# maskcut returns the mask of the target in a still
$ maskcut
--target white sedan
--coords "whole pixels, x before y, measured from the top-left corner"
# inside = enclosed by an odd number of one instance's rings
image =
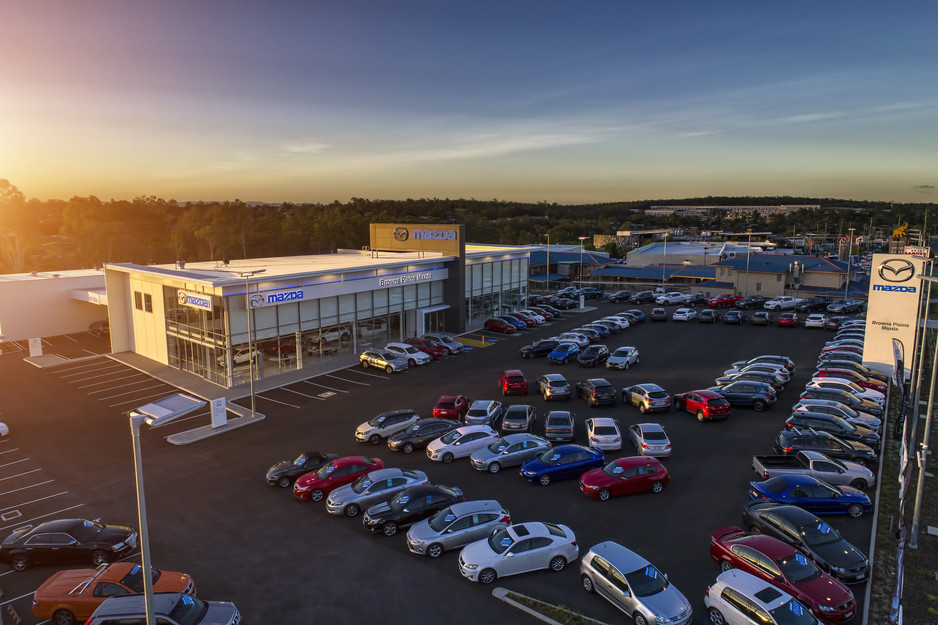
[[[384,349],[392,353],[396,356],[407,361],[409,367],[415,367],[419,365],[427,365],[434,359],[430,355],[420,351],[414,346],[409,344],[396,342],[391,342],[386,345]]]
[[[630,366],[639,363],[639,353],[636,347],[628,346],[623,346],[614,350],[606,362],[606,367],[610,369],[624,369],[628,370]]]
[[[630,323],[628,319],[614,315],[604,317],[601,321],[611,322],[618,328],[621,330],[630,327]]]
[[[496,532],[490,537],[471,543],[462,549],[459,556],[459,566],[461,574],[468,579],[487,585],[502,577],[538,570],[549,569],[555,572],[562,572],[568,563],[578,560],[579,552],[574,533],[566,525],[537,522],[528,522],[509,526]]]
[[[602,418],[593,418],[587,419],[585,423],[587,427],[588,443],[590,447],[600,450],[617,450],[621,449],[622,443],[621,433],[619,429],[618,422],[612,418],[604,417]]]
[[[817,328],[823,328],[825,323],[828,319],[826,315],[818,313],[819,314],[809,314],[805,321],[805,327],[808,328],[812,327]]]
[[[485,447],[494,440],[499,438],[499,434],[488,425],[470,425],[457,428],[434,440],[427,447],[427,456],[432,460],[448,463],[457,458],[470,456],[474,451]]]
[[[669,457],[671,454],[671,443],[664,429],[660,424],[654,423],[640,423],[629,426],[629,431],[630,437],[638,455],[661,457]]]
[[[689,321],[694,319],[697,317],[697,313],[695,310],[688,308],[679,308],[673,312],[672,319],[674,321]]]

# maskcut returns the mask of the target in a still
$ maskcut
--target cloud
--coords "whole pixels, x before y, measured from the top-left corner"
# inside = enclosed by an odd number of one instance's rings
[[[286,144],[280,147],[285,152],[291,154],[320,154],[326,152],[332,147],[328,144],[317,142],[309,142],[307,143],[300,143]]]
[[[929,193],[935,189],[934,185],[925,184],[921,185],[918,185],[911,187],[916,190],[923,193]]]

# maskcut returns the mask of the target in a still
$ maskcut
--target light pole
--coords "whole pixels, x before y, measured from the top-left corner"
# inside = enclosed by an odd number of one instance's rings
[[[746,257],[747,261],[746,266],[746,283],[744,296],[748,297],[749,279],[749,272],[751,249],[751,229],[747,229],[748,240],[747,243],[747,253]]]
[[[549,278],[550,274],[550,236],[548,232],[543,236],[545,236],[547,240],[547,251],[546,274],[546,280],[547,290],[550,290]]]
[[[580,258],[579,279],[580,301],[580,308],[582,309],[584,306],[584,297],[582,293],[583,286],[582,276],[583,278],[583,262],[584,240],[589,237],[583,236],[579,236],[578,238],[580,242]]]
[[[666,245],[667,243],[668,233],[666,232],[664,236],[664,246],[662,266],[662,292],[664,292],[666,263],[666,259],[667,249]]]
[[[140,427],[144,422],[152,428],[168,424],[180,414],[154,417],[131,410],[129,414],[134,456],[135,480],[138,514],[138,522],[140,530],[140,544],[146,620],[147,625],[156,625],[154,610],[154,602],[152,572],[150,557],[146,508],[140,439]]]
[[[852,247],[853,234],[855,229],[853,228],[849,228],[849,235],[847,255],[848,257],[848,264],[846,278],[845,282],[844,299],[848,299],[848,290],[850,278]]]
[[[256,415],[256,409],[254,387],[254,376],[255,354],[253,350],[252,339],[252,312],[250,304],[249,291],[249,279],[253,276],[265,272],[266,268],[241,272],[238,274],[245,279],[245,306],[247,318],[248,332],[249,376],[251,403],[251,415],[253,419]]]

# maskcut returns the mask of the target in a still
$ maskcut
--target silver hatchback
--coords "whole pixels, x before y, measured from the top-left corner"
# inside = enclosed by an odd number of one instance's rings
[[[475,500],[454,504],[438,512],[428,519],[418,522],[411,527],[407,534],[407,544],[410,551],[417,554],[424,554],[432,558],[437,558],[447,550],[454,549],[487,537],[494,532],[506,528],[510,523],[510,514],[495,500]]]
[[[511,434],[493,441],[487,446],[472,453],[470,459],[474,469],[496,473],[505,467],[520,465],[527,460],[544,452],[552,446],[550,442],[544,439],[528,433]]]

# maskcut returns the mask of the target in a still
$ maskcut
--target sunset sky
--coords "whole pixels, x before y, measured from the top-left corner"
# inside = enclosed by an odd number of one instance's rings
[[[107,200],[153,195],[167,199],[320,202],[350,199],[465,198],[578,203],[717,195],[785,195],[921,202],[938,200],[938,2],[775,2],[479,0],[474,2],[360,0],[247,1],[219,0],[13,0],[0,6],[2,75],[0,83],[0,173],[27,196],[44,199],[91,195]]]

